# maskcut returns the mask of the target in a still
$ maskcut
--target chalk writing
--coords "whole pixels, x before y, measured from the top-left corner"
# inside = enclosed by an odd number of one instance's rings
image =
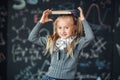
[[[4,61],[5,59],[6,61],[6,59],[5,55],[1,52],[0,53],[0,63]]]
[[[119,57],[120,55],[120,45],[118,44],[116,44],[117,49],[118,53]]]

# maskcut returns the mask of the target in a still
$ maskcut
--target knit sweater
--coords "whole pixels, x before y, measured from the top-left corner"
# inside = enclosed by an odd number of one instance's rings
[[[82,21],[82,22],[85,35],[85,36],[76,39],[73,47],[73,57],[67,57],[67,51],[65,50],[59,50],[59,51],[59,55],[57,54],[58,52],[54,51],[53,50],[53,54],[51,56],[51,62],[47,73],[45,74],[48,76],[61,79],[66,79],[70,80],[74,79],[77,68],[77,66],[79,55],[82,49],[88,45],[94,38],[93,32],[92,31],[87,21],[85,20]],[[28,38],[28,40],[34,43],[45,47],[47,42],[47,37],[39,37],[39,32],[41,28],[44,24],[43,24],[39,22],[38,22],[33,29],[30,34]],[[58,55],[60,59],[57,59]]]

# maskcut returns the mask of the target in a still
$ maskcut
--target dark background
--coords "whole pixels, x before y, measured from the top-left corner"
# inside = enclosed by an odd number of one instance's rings
[[[115,1],[109,0],[8,0],[0,0],[0,80],[40,80],[47,70],[50,63],[50,55],[43,56],[43,47],[38,46],[34,44],[33,44],[27,40],[29,34],[32,29],[39,20],[43,11],[46,9],[61,10],[65,10],[76,9],[79,5],[83,8],[86,19],[90,25],[93,31],[95,36],[95,40],[87,47],[83,50],[83,53],[81,53],[78,65],[78,69],[76,74],[76,78],[79,78],[79,80],[120,80],[120,36],[119,38],[120,30],[120,1],[118,0],[113,0]],[[49,23],[45,25],[40,32],[40,36],[44,36],[52,33],[52,23]],[[55,16],[50,16],[54,19],[55,19]]]

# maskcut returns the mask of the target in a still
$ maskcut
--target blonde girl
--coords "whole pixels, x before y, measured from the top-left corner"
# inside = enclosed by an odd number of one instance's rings
[[[78,9],[80,12],[80,16],[78,17],[72,14],[66,15],[62,15],[58,16],[56,20],[54,21],[53,30],[53,34],[45,37],[39,37],[39,32],[41,28],[46,23],[53,20],[48,17],[51,13],[52,11],[48,9],[44,11],[42,16],[40,20],[35,26],[31,32],[28,38],[28,40],[36,44],[41,45],[45,47],[45,54],[49,53],[51,56],[51,62],[48,70],[46,74],[42,79],[43,80],[77,80],[75,79],[75,75],[77,68],[77,64],[79,55],[82,49],[88,45],[94,38],[93,32],[92,31],[90,27],[83,14],[82,8],[80,7],[78,7]],[[83,35],[84,32],[84,37]]]

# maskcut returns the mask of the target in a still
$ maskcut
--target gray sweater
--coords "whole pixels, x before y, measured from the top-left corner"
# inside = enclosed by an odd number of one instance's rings
[[[51,56],[51,61],[50,66],[47,73],[45,74],[51,77],[62,79],[66,79],[70,80],[74,79],[77,68],[77,64],[80,52],[81,52],[81,48],[82,49],[88,45],[94,38],[93,32],[92,31],[87,21],[85,20],[82,21],[82,22],[84,30],[85,36],[80,38],[77,38],[74,45],[73,50],[73,57],[67,57],[67,53],[66,55],[67,52],[64,50],[60,50],[59,53],[61,54],[57,55],[57,54],[54,50],[53,54]],[[42,24],[39,22],[38,22],[33,29],[30,34],[28,38],[28,40],[34,43],[45,47],[47,42],[47,37],[39,37],[39,32],[41,28],[44,25]],[[60,59],[58,60],[57,58],[59,55]]]

